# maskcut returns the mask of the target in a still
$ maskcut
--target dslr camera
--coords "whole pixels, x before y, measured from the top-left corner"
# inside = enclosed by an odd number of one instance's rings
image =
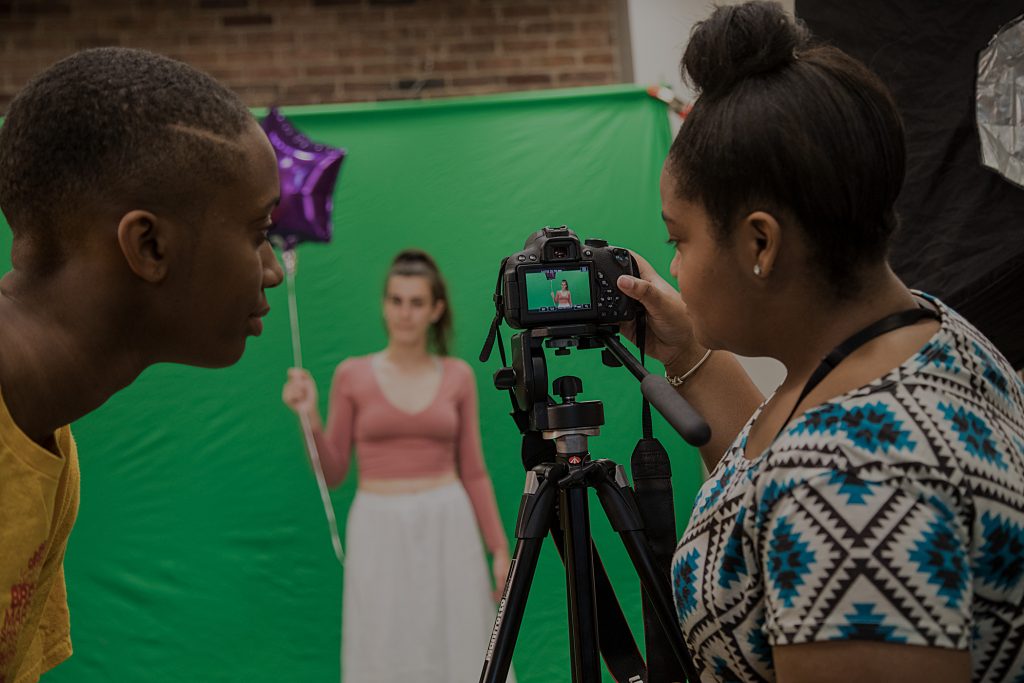
[[[527,240],[522,251],[510,255],[503,263],[500,281],[503,292],[504,317],[510,328],[521,329],[573,323],[613,324],[635,319],[640,305],[622,293],[615,283],[621,274],[638,276],[638,268],[635,260],[626,249],[611,246],[603,239],[587,239],[581,244],[575,232],[565,226],[555,228],[546,227],[532,234]]]

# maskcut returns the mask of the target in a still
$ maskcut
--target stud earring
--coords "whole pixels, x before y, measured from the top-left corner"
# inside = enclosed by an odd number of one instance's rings
[[[762,274],[762,270],[759,264],[755,264],[753,268],[753,271],[754,275],[760,277]]]

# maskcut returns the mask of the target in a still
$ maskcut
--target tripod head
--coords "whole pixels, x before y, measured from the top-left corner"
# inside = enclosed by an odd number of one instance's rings
[[[555,355],[566,355],[571,347],[594,348],[593,339],[594,325],[575,324],[531,329],[513,335],[511,342],[511,365],[499,369],[494,375],[495,386],[499,389],[511,391],[516,412],[522,413],[526,423],[519,424],[521,431],[545,431],[583,425],[588,420],[598,420],[594,425],[603,424],[603,408],[598,401],[577,403],[574,398],[582,391],[582,381],[576,377],[559,377],[552,388],[562,397],[562,405],[558,406],[548,393],[548,377],[544,346],[556,348]],[[597,415],[588,415],[583,407],[593,405],[597,408]]]
[[[512,396],[514,408],[513,416],[521,432],[536,431],[543,432],[558,429],[557,422],[553,426],[550,408],[557,405],[548,393],[548,377],[544,347],[553,347],[556,355],[567,355],[572,348],[584,349],[603,348],[602,361],[609,366],[625,366],[641,383],[641,392],[689,444],[697,446],[705,444],[710,439],[710,429],[706,423],[680,395],[661,377],[650,374],[618,339],[618,326],[582,323],[531,328],[513,335],[511,342],[511,365],[499,369],[493,376],[497,389],[508,390]],[[494,338],[492,333],[481,355],[481,360],[487,360]],[[562,418],[555,412],[555,420],[566,419],[573,421],[576,417]],[[566,415],[576,415],[566,410]]]

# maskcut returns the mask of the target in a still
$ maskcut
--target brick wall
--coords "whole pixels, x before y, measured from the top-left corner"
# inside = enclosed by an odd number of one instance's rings
[[[62,57],[84,47],[111,45],[142,47],[189,62],[231,86],[251,106],[435,97],[612,83],[624,81],[621,51],[628,29],[620,18],[620,0],[0,0],[0,113],[30,77]]]

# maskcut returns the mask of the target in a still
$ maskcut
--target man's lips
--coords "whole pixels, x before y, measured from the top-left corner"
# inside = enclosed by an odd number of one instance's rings
[[[263,325],[262,318],[268,314],[270,310],[270,306],[266,306],[250,316],[249,319],[250,327],[254,336],[259,336],[263,330]]]

